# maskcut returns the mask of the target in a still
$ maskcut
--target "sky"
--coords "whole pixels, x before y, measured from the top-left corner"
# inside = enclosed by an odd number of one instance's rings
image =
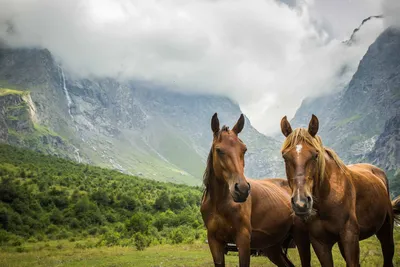
[[[123,80],[138,80],[151,82],[159,87],[187,93],[216,94],[226,96],[237,102],[256,128],[266,134],[273,134],[279,130],[279,121],[285,114],[291,119],[304,98],[317,96],[342,88],[351,78],[368,47],[385,28],[394,24],[399,25],[400,9],[398,0],[286,0],[281,2],[276,0],[141,0],[0,0],[0,40],[13,47],[40,47],[49,49],[71,75],[82,76],[114,77]],[[374,19],[365,24],[357,34],[352,46],[343,45],[343,41],[349,38],[352,32],[367,16],[385,14],[385,19]]]

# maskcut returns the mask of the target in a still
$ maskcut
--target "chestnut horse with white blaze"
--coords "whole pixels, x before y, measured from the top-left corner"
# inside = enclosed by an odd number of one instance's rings
[[[208,159],[207,166],[204,176],[205,189],[201,205],[201,214],[207,230],[208,242],[215,266],[225,266],[224,248],[227,243],[236,243],[239,254],[239,267],[250,266],[250,248],[261,249],[270,260],[278,266],[294,266],[283,251],[283,247],[294,237],[297,248],[301,251],[303,266],[310,266],[310,245],[308,239],[308,234],[297,227],[293,227],[293,218],[290,203],[291,192],[286,179],[274,179],[254,180],[246,178],[244,174],[244,156],[247,149],[245,144],[238,137],[244,126],[244,116],[241,115],[235,126],[230,130],[224,125],[221,130],[216,112],[212,117],[211,124],[213,135],[213,140]]]
[[[292,208],[295,214],[304,221],[309,232],[311,243],[322,267],[333,267],[332,246],[338,242],[340,251],[346,262],[347,266],[359,266],[359,241],[367,238],[375,234],[380,241],[384,260],[384,267],[393,267],[394,243],[393,234],[394,220],[400,219],[400,197],[392,202],[390,198],[387,178],[384,171],[375,166],[363,163],[346,166],[332,149],[324,147],[320,138],[317,134],[319,127],[317,116],[312,115],[308,129],[298,128],[293,131],[285,115],[281,121],[281,131],[286,138],[281,150],[285,163],[287,178],[292,191]]]

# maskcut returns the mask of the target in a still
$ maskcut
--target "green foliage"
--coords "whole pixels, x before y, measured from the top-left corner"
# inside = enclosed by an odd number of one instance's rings
[[[141,233],[136,233],[134,236],[135,246],[137,250],[141,251],[143,250],[150,245],[150,241],[149,237],[146,236]]]
[[[127,175],[114,171],[77,163],[5,145],[0,145],[0,242],[20,246],[24,243],[23,240],[47,240],[72,239],[77,240],[90,236],[100,236],[100,241],[97,245],[108,246],[118,245],[125,246],[134,245],[139,250],[146,248],[151,244],[192,242],[200,232],[204,231],[199,209],[201,194],[200,188],[153,181]],[[83,244],[77,246],[87,246]]]

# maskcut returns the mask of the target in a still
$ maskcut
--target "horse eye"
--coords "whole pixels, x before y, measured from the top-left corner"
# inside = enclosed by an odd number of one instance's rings
[[[216,148],[216,152],[220,155],[224,155],[224,153],[220,148]]]
[[[314,159],[317,160],[318,159],[319,153],[317,151],[314,156]]]

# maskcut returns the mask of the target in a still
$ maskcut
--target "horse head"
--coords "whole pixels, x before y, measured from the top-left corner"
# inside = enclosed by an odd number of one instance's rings
[[[247,181],[244,175],[244,156],[247,149],[245,144],[240,139],[238,135],[243,129],[245,120],[243,114],[240,117],[231,131],[227,126],[222,126],[221,130],[218,117],[216,112],[212,117],[211,122],[211,129],[213,133],[213,138],[212,147],[210,153],[211,160],[209,162],[212,166],[214,177],[218,180],[219,184],[223,184],[228,185],[229,191],[232,197],[235,202],[245,202],[250,192],[250,185]]]
[[[284,158],[287,178],[292,191],[291,203],[293,211],[300,217],[306,217],[311,215],[313,207],[313,194],[315,187],[319,186],[319,181],[323,178],[325,162],[324,157],[324,149],[320,138],[316,135],[318,131],[319,125],[318,118],[313,114],[308,129],[298,128],[293,131],[285,115],[281,121],[281,129],[283,134],[286,138],[282,147],[282,157]]]

